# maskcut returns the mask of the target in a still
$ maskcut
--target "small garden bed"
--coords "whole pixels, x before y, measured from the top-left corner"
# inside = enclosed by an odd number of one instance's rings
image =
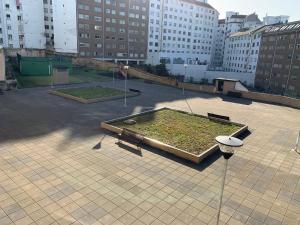
[[[116,133],[120,133],[124,127],[144,136],[144,143],[172,153],[179,156],[195,162],[199,162],[208,155],[218,149],[218,146],[216,145],[215,138],[220,135],[225,135],[238,136],[247,129],[248,126],[219,119],[214,119],[203,116],[165,108],[156,110],[102,123],[102,127]],[[127,123],[129,119],[131,123]]]
[[[96,87],[92,87],[72,88],[52,90],[51,89],[50,93],[56,95],[84,103],[92,103],[102,101],[114,100],[117,99],[124,98],[124,91],[119,90],[115,89],[97,86]],[[139,94],[137,93],[131,92],[127,92],[127,97],[131,97],[136,96]]]

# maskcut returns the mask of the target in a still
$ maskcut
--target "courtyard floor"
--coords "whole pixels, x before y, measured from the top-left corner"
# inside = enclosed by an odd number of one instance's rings
[[[300,155],[291,150],[295,144],[300,125],[300,110],[245,100],[210,95],[186,91],[187,102],[183,96],[181,90],[165,86],[144,83],[131,79],[128,83],[130,88],[142,90],[141,96],[128,99],[126,109],[122,100],[103,102],[87,105],[48,94],[49,88],[24,89],[16,92],[6,92],[0,99],[0,225],[15,224],[25,225],[30,224],[115,224],[155,224],[216,224],[216,218],[223,167],[223,160],[219,154],[215,154],[200,164],[196,165],[151,148],[144,147],[140,153],[128,148],[122,148],[115,144],[116,137],[100,129],[100,122],[163,106],[189,111],[188,102],[193,112],[205,115],[209,112],[230,116],[233,121],[248,125],[251,133],[244,141],[244,146],[230,159],[221,218],[221,224],[267,224],[274,225],[281,224],[300,225]],[[124,81],[118,80],[116,86],[122,89]],[[112,82],[104,82],[104,86],[113,87]]]

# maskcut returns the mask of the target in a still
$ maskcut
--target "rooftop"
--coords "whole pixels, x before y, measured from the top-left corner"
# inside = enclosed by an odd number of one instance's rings
[[[179,0],[185,2],[199,6],[209,8],[217,11],[214,7],[207,3],[202,2],[195,0]]]
[[[286,32],[295,31],[299,31],[300,29],[300,21],[294,21],[296,22],[292,22],[285,24],[283,24],[271,25],[267,27],[265,33]]]
[[[221,224],[300,224],[300,155],[291,150],[294,146],[300,124],[300,111],[291,108],[239,99],[186,91],[187,100],[179,89],[155,84],[147,84],[140,81],[128,80],[128,86],[143,91],[141,96],[128,99],[128,107],[124,108],[122,100],[103,102],[87,105],[48,94],[48,88],[23,89],[16,92],[7,92],[0,100],[0,115],[1,119],[0,136],[0,224],[83,224],[87,225],[116,224],[134,225],[153,224],[189,224],[215,224],[224,162],[218,153],[198,165],[187,162],[171,155],[144,146],[140,153],[130,148],[122,148],[115,144],[117,137],[99,128],[100,122],[142,111],[165,106],[179,109],[189,112],[189,104],[194,113],[205,115],[209,112],[230,116],[232,120],[248,125],[251,133],[244,141],[244,146],[230,159],[224,195],[224,203],[221,216]],[[122,89],[125,81],[117,80],[116,87]],[[105,82],[101,85],[112,87],[113,82]]]

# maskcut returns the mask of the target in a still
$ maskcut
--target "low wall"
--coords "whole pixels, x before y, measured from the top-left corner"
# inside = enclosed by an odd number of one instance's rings
[[[184,89],[194,91],[209,93],[215,93],[216,89],[215,86],[211,85],[203,85],[197,84],[185,83],[179,82],[178,85],[179,83],[178,87],[181,88],[185,87],[184,88]]]
[[[207,69],[207,65],[193,65],[189,64],[186,69],[186,73],[188,77],[193,76],[191,77],[196,77],[200,74],[204,73]],[[185,71],[184,64],[166,64],[166,66],[169,71],[170,72],[175,75],[185,75]]]
[[[117,65],[109,62],[103,61],[98,60],[89,58],[73,58],[72,61],[73,65],[75,65],[86,66],[87,68],[100,69],[115,68],[119,66]]]
[[[46,55],[45,50],[37,49],[5,49],[5,55],[8,56],[12,57],[16,57],[17,55],[18,54],[22,56],[39,57],[45,57]]]
[[[254,92],[241,92],[243,98],[254,100],[263,102],[277,104],[287,106],[300,109],[300,99],[297,99],[284,96],[268,94],[264,93]]]
[[[169,77],[165,77],[159,76],[149,73],[146,72],[142,70],[134,68],[129,68],[128,74],[131,76],[133,76],[142,79],[148,80],[159,83],[171,86],[177,86],[177,83],[175,78]]]
[[[187,74],[186,78],[187,80],[192,77],[194,81],[200,82],[202,79],[206,79],[211,83],[212,83],[214,79],[220,78],[231,79],[235,79],[240,80],[240,81],[248,86],[254,87],[255,78],[255,74],[251,73],[225,72],[227,71],[206,71],[207,66],[197,65],[188,65],[186,74]],[[168,70],[173,74],[178,75],[185,75],[184,65],[167,65]]]

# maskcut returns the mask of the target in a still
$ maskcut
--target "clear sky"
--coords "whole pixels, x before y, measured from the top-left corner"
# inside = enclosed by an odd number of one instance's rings
[[[220,14],[220,19],[225,18],[226,11],[237,11],[243,14],[250,14],[254,12],[258,14],[261,20],[267,14],[271,16],[274,15],[290,15],[290,22],[293,21],[300,20],[300,12],[299,14],[300,6],[300,0],[208,0],[208,3],[218,10]]]

